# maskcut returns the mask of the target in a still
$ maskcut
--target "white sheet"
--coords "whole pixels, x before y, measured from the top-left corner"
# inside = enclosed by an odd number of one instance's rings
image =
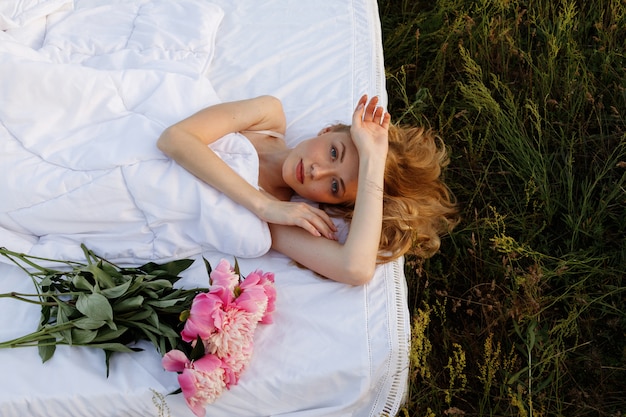
[[[96,59],[88,54],[68,54],[68,50],[97,41],[107,32],[88,36],[81,33],[80,18],[65,11],[33,20],[26,26],[6,30],[0,39],[3,48],[26,59],[64,63],[84,71],[105,71],[109,76],[120,69],[105,66],[116,62],[134,63],[133,70],[156,76],[160,71],[175,79],[188,77],[187,86],[176,84],[159,99],[150,102],[167,125],[167,111],[158,111],[160,103],[179,102],[195,95],[192,86],[209,81],[222,101],[273,93],[284,101],[288,122],[287,136],[291,144],[311,136],[327,123],[349,121],[354,104],[362,93],[379,94],[384,98],[384,78],[376,2],[372,0],[338,2],[334,0],[314,4],[292,1],[239,2],[212,0],[223,12],[209,64],[203,66],[200,59],[170,53],[145,59],[145,47],[130,53],[114,47],[107,49],[109,56]],[[401,260],[379,267],[369,286],[351,287],[321,279],[295,266],[279,253],[271,252],[259,258],[240,260],[244,272],[258,267],[276,273],[278,296],[275,324],[258,329],[253,362],[238,384],[207,410],[207,415],[262,416],[375,416],[396,413],[406,386],[408,333],[408,318]],[[158,392],[165,394],[176,388],[175,375],[162,371],[157,353],[149,349],[142,353],[113,357],[110,377],[106,380],[101,353],[79,348],[60,348],[51,361],[41,365],[35,349],[0,351],[0,415],[125,416],[159,415],[159,408],[153,404]],[[36,327],[38,308],[4,299],[0,301],[0,338],[5,340]],[[28,290],[31,282],[17,268],[0,264],[0,291]],[[167,397],[162,415],[184,416],[191,415],[180,395]],[[200,262],[185,274],[184,286],[206,285]],[[92,8],[109,2],[77,1],[74,13],[89,12]],[[107,20],[110,33],[128,33],[129,25]],[[177,24],[168,32],[172,46],[179,30],[188,35],[189,27]],[[225,254],[207,249],[204,254],[215,264]],[[41,176],[31,174],[30,186],[39,186]],[[174,59],[178,68],[167,71],[165,66]],[[201,72],[191,78],[188,68]],[[72,21],[72,30],[59,30]],[[67,117],[69,112],[58,111],[59,117]],[[64,44],[64,34],[73,36]],[[210,2],[197,1],[205,8]],[[126,14],[118,20],[128,22]],[[51,45],[65,45],[55,50]]]

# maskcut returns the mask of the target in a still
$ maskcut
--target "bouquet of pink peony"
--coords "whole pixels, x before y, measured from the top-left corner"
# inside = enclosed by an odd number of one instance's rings
[[[174,287],[181,274],[195,261],[188,259],[178,260],[163,264],[150,263],[137,267],[119,267],[100,257],[82,245],[87,263],[35,257],[0,248],[0,255],[9,259],[22,269],[32,278],[36,292],[29,294],[13,292],[0,294],[0,298],[9,298],[41,305],[41,318],[37,330],[18,338],[0,343],[0,348],[37,347],[43,363],[52,358],[58,345],[82,346],[102,349],[105,354],[106,367],[108,376],[110,359],[113,353],[138,351],[137,341],[149,341],[164,356],[162,362],[164,368],[169,371],[179,372],[178,380],[187,403],[197,416],[205,415],[204,407],[215,400],[222,392],[238,382],[252,355],[254,331],[259,323],[271,323],[276,297],[273,274],[256,270],[242,280],[236,260],[234,269],[223,259],[213,271],[205,259],[205,265],[209,274],[210,288],[183,289]],[[61,268],[39,265],[39,260],[51,265],[59,264]],[[179,335],[181,320],[185,326]]]
[[[253,350],[253,337],[257,325],[271,323],[275,305],[276,293],[274,286],[274,275],[257,270],[242,279],[236,262],[234,270],[226,260],[222,260],[214,270],[210,270],[210,290],[199,294],[194,298],[190,310],[180,315],[185,324],[180,336],[187,345],[179,349],[171,350],[164,355],[162,363],[166,370],[179,373],[178,378],[181,390],[190,409],[198,416],[205,416],[205,406],[215,401],[223,391],[238,383],[241,374],[249,363]]]

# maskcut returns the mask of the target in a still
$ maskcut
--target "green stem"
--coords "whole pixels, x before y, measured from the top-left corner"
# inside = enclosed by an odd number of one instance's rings
[[[21,263],[17,262],[15,258],[16,258],[36,269],[44,273],[44,274],[48,274],[52,271],[37,264],[29,260],[27,256],[23,254],[17,253],[9,250],[5,248],[0,248],[0,253],[6,257],[32,277],[34,274],[26,269]]]
[[[82,266],[82,263],[70,261],[64,261],[40,257],[28,255],[11,251],[4,247],[0,247],[0,255],[4,256],[29,275],[38,292],[40,290],[39,283],[34,278],[41,275],[46,276],[61,273],[63,272],[43,267],[31,260],[37,260],[63,264],[69,266]],[[25,264],[37,270],[34,272],[29,270],[23,265]],[[39,295],[41,305],[45,305],[43,299],[43,295]],[[22,301],[31,302],[26,300],[22,299]]]
[[[72,322],[68,322],[61,325],[44,326],[44,327],[37,331],[11,340],[0,343],[0,348],[14,348],[19,347],[32,346],[42,340],[51,337],[50,334],[54,332],[58,332],[71,329],[75,326]],[[61,344],[55,341],[53,344]]]
[[[91,257],[93,254],[84,244],[81,244],[81,248],[88,263],[90,265],[92,264]]]
[[[4,297],[4,298],[16,296],[25,297],[37,297],[42,296],[54,298],[57,298],[65,296],[74,296],[86,293],[83,291],[78,291],[58,292],[58,291],[53,293],[49,292],[43,293],[39,293],[31,294],[14,292],[6,293],[0,293],[0,297]]]
[[[46,274],[61,272],[55,270],[43,267],[37,264],[33,260],[37,260],[63,264],[69,266],[77,266],[84,265],[80,262],[68,261],[60,260],[34,256],[16,252],[6,249],[8,248],[0,247],[0,254],[8,258],[18,266],[25,270],[28,273],[32,275],[32,273],[24,268],[21,264],[13,258],[16,258],[28,265]]]
[[[81,244],[81,248],[89,265],[93,264],[95,262],[96,264],[100,262],[103,262],[108,264],[116,268],[117,269],[123,269],[118,266],[118,265],[103,258],[94,253],[92,250],[88,249],[86,245],[85,244]]]
[[[44,306],[55,306],[59,304],[56,302],[50,302],[36,301],[25,297],[41,297],[41,294],[25,294],[12,292],[10,293],[4,293],[0,294],[0,298],[13,298],[17,300],[33,304]]]

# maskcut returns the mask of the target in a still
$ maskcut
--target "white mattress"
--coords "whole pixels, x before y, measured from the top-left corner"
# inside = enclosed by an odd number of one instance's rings
[[[25,0],[0,4],[0,45],[7,54],[49,65],[56,63],[105,72],[118,65],[134,66],[156,73],[170,72],[194,80],[209,81],[220,100],[225,101],[272,93],[283,101],[288,121],[287,140],[291,145],[316,134],[321,127],[334,122],[349,122],[355,102],[363,93],[378,94],[385,100],[383,58],[376,0],[303,2],[292,0],[245,1],[219,0],[188,0],[180,3],[189,9],[178,14],[159,15],[158,7],[168,2],[132,0],[117,3],[153,9],[146,16],[162,16],[162,20],[147,20],[147,30],[156,44],[179,44],[179,49],[128,51],[129,42],[119,47],[111,38],[123,32],[128,16],[110,0]],[[236,385],[206,410],[208,416],[375,416],[396,414],[405,392],[408,368],[409,323],[402,259],[378,267],[371,284],[355,288],[326,280],[296,266],[282,255],[272,251],[258,258],[239,259],[243,274],[257,268],[275,273],[278,296],[274,324],[259,327],[255,336],[255,350],[251,365]],[[192,416],[181,395],[166,395],[177,388],[176,375],[162,370],[159,354],[148,346],[144,352],[113,355],[110,376],[106,378],[103,352],[75,347],[60,347],[50,361],[42,365],[35,348],[0,350],[0,416]],[[38,307],[4,298],[0,300],[0,340],[7,340],[35,329],[39,315]],[[14,266],[0,263],[0,292],[32,292],[30,278]],[[188,12],[196,6],[210,3],[223,13],[212,20],[213,30],[204,20],[193,22]],[[207,285],[202,262],[196,262],[185,274],[181,284],[189,287]],[[213,264],[230,255],[205,248],[203,254]],[[178,102],[194,92],[172,90],[170,100]],[[3,103],[28,103],[29,96],[3,97]],[[106,24],[105,38],[93,35],[94,27]],[[103,39],[108,50],[98,52],[93,45]],[[91,24],[80,25],[93,10]],[[3,126],[10,126],[15,120],[1,120]],[[1,79],[0,84],[11,85],[12,79]],[[33,187],[42,179],[32,176]]]

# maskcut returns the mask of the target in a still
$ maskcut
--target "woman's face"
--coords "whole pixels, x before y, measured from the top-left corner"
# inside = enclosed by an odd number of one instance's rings
[[[296,193],[302,197],[316,202],[334,204],[354,202],[356,198],[359,163],[358,153],[348,132],[336,132],[326,128],[316,137],[302,142],[292,149],[283,165],[282,174],[284,180]]]

